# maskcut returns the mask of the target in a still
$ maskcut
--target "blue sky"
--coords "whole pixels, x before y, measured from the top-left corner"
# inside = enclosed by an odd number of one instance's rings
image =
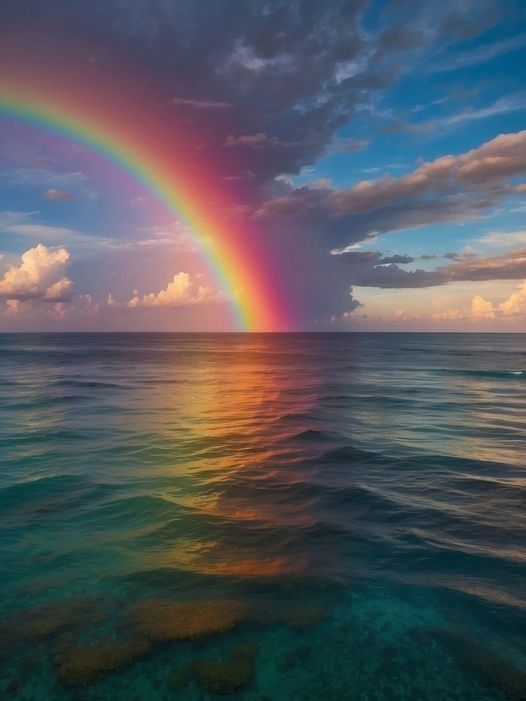
[[[37,61],[51,47],[61,47],[65,63],[70,42],[86,46],[85,60],[111,66],[112,56],[132,58],[158,88],[158,97],[196,123],[206,137],[200,147],[224,163],[224,179],[238,183],[239,209],[250,225],[255,222],[284,275],[283,290],[301,311],[290,328],[318,330],[526,330],[526,187],[526,79],[526,6],[520,2],[345,2],[323,3],[232,0],[202,9],[188,0],[177,3],[108,0],[75,7],[63,0],[17,2],[6,0],[0,10],[0,38],[23,41]],[[137,329],[190,330],[231,328],[227,296],[207,271],[191,231],[152,200],[152,195],[86,148],[0,116],[0,330]],[[199,285],[209,290],[202,298],[195,295]],[[142,304],[147,294],[156,304]]]

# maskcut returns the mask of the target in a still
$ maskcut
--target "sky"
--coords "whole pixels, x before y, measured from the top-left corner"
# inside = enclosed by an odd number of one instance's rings
[[[192,0],[93,0],[81,3],[64,0],[3,0],[0,6],[0,222],[0,331],[218,331],[243,330],[382,331],[526,331],[526,4],[518,0],[393,1],[229,0],[199,4]],[[55,106],[56,121],[42,118],[44,104]],[[33,117],[19,108],[24,100],[31,104]],[[161,171],[170,196],[160,194]]]

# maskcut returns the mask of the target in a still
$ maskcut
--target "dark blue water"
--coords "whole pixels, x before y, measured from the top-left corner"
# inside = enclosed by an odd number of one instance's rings
[[[0,694],[5,699],[120,699],[133,700],[214,699],[228,693],[250,701],[331,700],[526,700],[526,335],[341,334],[247,335],[108,334],[0,335],[0,449],[1,659]]]

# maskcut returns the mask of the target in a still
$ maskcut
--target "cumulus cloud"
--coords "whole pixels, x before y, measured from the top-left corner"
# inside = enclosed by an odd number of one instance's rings
[[[71,195],[68,191],[61,190],[54,188],[48,188],[44,193],[44,198],[55,201],[66,201],[71,199]]]
[[[526,280],[524,280],[518,287],[516,291],[506,300],[498,306],[498,311],[504,315],[526,315]]]
[[[31,300],[42,302],[64,302],[71,298],[73,282],[66,276],[65,272],[70,256],[69,252],[63,248],[53,250],[39,243],[35,248],[27,250],[21,257],[21,264],[11,266],[0,280],[0,296],[8,300],[22,301]]]
[[[112,295],[108,295],[108,306],[118,307],[119,306],[131,309],[158,307],[176,307],[200,305],[227,301],[226,297],[222,292],[214,291],[211,287],[199,284],[189,273],[179,271],[168,284],[166,288],[157,292],[152,292],[141,295],[138,290],[134,290],[130,299],[123,303],[116,302]]]
[[[475,319],[495,319],[495,312],[493,308],[493,304],[489,301],[485,299],[478,293],[472,300],[471,309],[471,317]]]
[[[459,309],[450,308],[442,311],[437,312],[432,315],[432,319],[437,321],[444,320],[460,320],[466,318],[466,313]]]
[[[515,291],[505,300],[497,305],[486,299],[480,293],[474,296],[469,309],[462,309],[450,308],[433,314],[432,320],[480,320],[482,319],[491,320],[521,316],[526,316],[526,279],[520,283]]]

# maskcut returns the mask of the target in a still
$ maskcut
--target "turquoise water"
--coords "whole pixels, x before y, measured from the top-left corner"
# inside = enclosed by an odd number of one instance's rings
[[[247,335],[108,334],[30,335],[0,335],[0,506],[2,699],[113,699],[139,700],[240,698],[253,701],[310,700],[526,700],[526,335],[342,334]]]

